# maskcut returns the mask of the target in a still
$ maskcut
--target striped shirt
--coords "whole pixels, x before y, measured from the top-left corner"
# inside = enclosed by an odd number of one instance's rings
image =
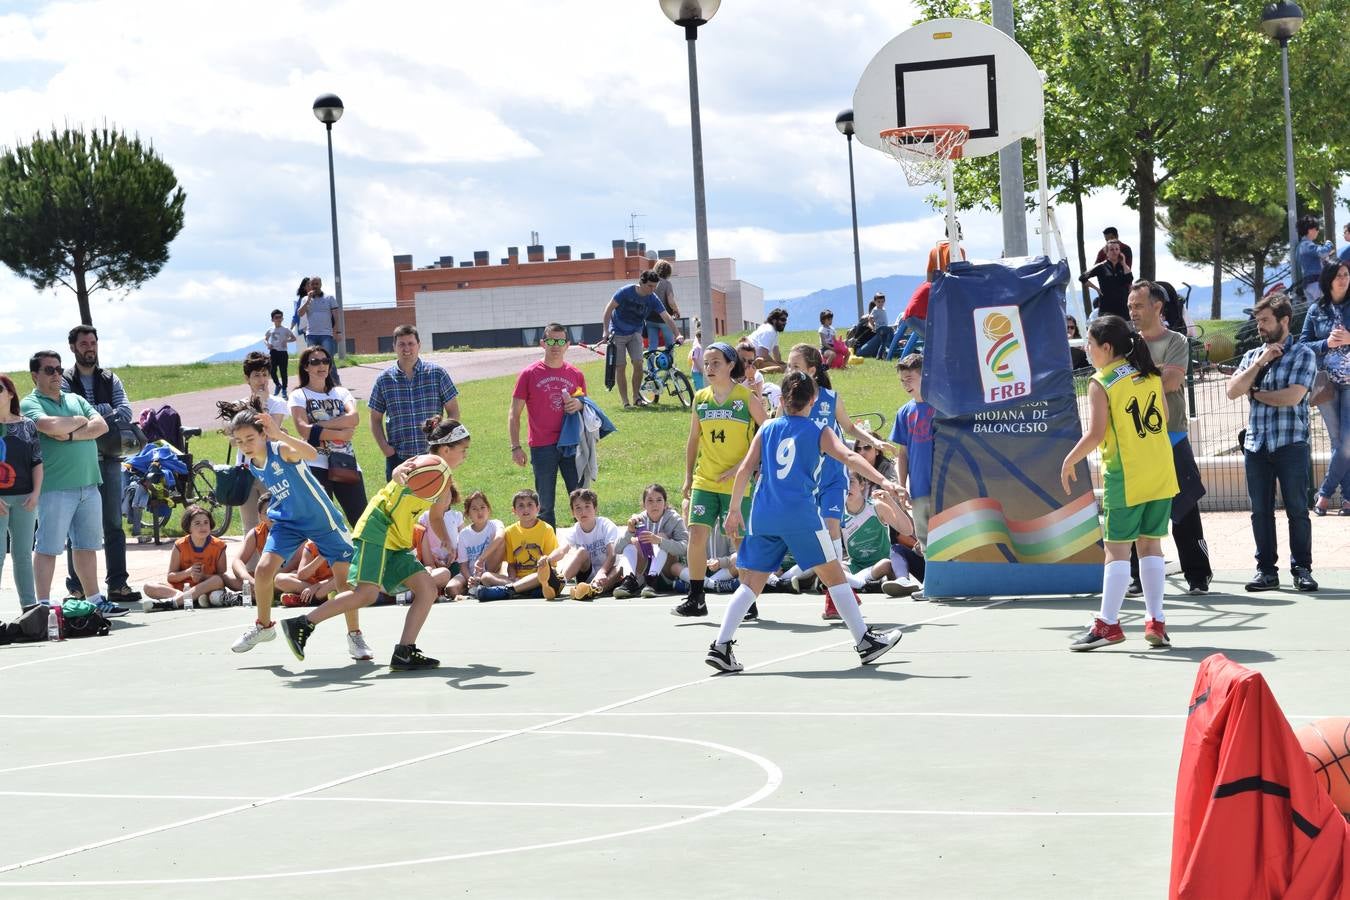
[[[1254,398],[1250,400],[1249,418],[1243,449],[1250,452],[1273,451],[1288,445],[1309,440],[1309,400],[1307,394],[1292,406],[1272,406]],[[1298,343],[1296,337],[1291,334],[1284,340],[1284,354],[1274,361],[1256,381],[1254,387],[1263,391],[1278,390],[1295,385],[1301,385],[1310,390],[1315,377],[1317,365],[1316,355],[1310,345]],[[1244,355],[1237,369],[1238,373],[1252,367],[1264,350],[1264,345],[1258,345]]]
[[[369,409],[384,416],[384,426],[387,438],[398,456],[408,458],[428,451],[427,439],[420,425],[428,418],[443,414],[444,406],[457,397],[458,391],[447,371],[437,364],[427,362],[418,358],[410,378],[395,363],[377,377],[368,400]]]

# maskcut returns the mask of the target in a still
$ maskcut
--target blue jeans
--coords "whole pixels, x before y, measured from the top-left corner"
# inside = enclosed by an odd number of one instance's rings
[[[128,578],[123,520],[122,500],[124,471],[120,459],[99,457],[99,464],[102,482],[99,488],[101,503],[104,559],[106,571],[105,583],[109,589],[126,587]],[[82,589],[74,569],[73,556],[67,549],[68,572],[66,581],[67,587],[73,594]]]
[[[862,346],[857,348],[857,355],[864,357],[883,358],[885,353],[891,342],[894,335],[894,330],[891,326],[882,324],[877,330]]]
[[[1301,441],[1272,450],[1244,451],[1247,486],[1251,507],[1251,519],[1256,548],[1256,560],[1259,571],[1268,575],[1278,575],[1278,548],[1274,515],[1275,487],[1278,482],[1288,521],[1291,565],[1295,568],[1311,568],[1311,528],[1308,505],[1309,444]]]
[[[579,486],[580,479],[576,467],[576,457],[562,457],[556,445],[538,447],[530,446],[529,451],[530,461],[534,476],[535,490],[539,496],[540,513],[539,518],[556,528],[554,509],[555,503],[557,477],[561,473],[567,494]]]
[[[674,346],[674,331],[663,322],[658,323],[647,322],[645,326],[648,343],[648,349],[654,349],[661,346],[670,348]]]
[[[1331,458],[1329,466],[1318,492],[1323,497],[1332,498],[1339,486],[1342,503],[1350,502],[1350,385],[1334,385],[1334,393],[1331,401],[1318,407],[1326,425],[1331,442]]]
[[[386,465],[386,482],[392,480],[392,473],[395,468],[411,457],[399,455],[396,451],[393,455],[386,457],[385,461]]]
[[[37,601],[35,587],[32,553],[37,515],[36,507],[31,512],[24,508],[23,504],[31,494],[5,496],[1,498],[8,508],[8,513],[0,522],[0,577],[3,573],[6,550],[5,532],[7,532],[11,549],[14,583],[22,607],[34,605]]]
[[[320,335],[308,334],[305,339],[309,347],[320,347],[327,351],[328,355],[333,361],[330,370],[334,384],[340,384],[340,374],[336,364],[336,343],[333,335]]]

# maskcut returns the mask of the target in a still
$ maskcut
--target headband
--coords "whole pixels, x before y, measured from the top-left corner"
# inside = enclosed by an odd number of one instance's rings
[[[470,437],[470,433],[466,427],[462,424],[457,424],[445,437],[435,440],[429,441],[428,446],[431,447],[454,444],[467,439]]]
[[[738,358],[737,351],[730,345],[724,342],[719,341],[711,344],[706,350],[715,350],[722,354],[729,364],[734,364]]]

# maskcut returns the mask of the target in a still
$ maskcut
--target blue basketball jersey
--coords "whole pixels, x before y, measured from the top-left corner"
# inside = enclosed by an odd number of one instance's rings
[[[763,534],[816,531],[822,527],[814,496],[817,485],[816,475],[822,455],[820,449],[820,428],[809,417],[788,415],[770,420],[760,431],[761,449],[760,478],[752,504],[750,532]]]
[[[305,534],[319,534],[334,530],[347,531],[345,520],[304,462],[289,462],[280,455],[278,442],[267,442],[267,463],[261,468],[254,466],[251,458],[248,462],[250,471],[264,483],[271,498],[268,508],[268,516],[274,523],[284,523]]]
[[[837,394],[833,389],[819,387],[817,397],[807,417],[822,431],[828,428],[843,440],[843,432],[836,419],[837,403]],[[821,454],[820,467],[817,473],[817,481],[821,486],[841,481],[847,485],[846,468],[843,463],[827,455]]]

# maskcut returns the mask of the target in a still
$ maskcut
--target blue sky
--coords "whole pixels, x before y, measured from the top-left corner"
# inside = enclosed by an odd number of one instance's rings
[[[324,130],[309,111],[315,95],[339,93],[348,110],[334,131],[345,301],[353,306],[392,299],[392,254],[412,253],[418,265],[484,248],[494,260],[538,230],[542,243],[607,253],[612,239],[628,236],[629,212],[640,212],[640,235],[651,249],[673,247],[686,259],[694,253],[687,74],[683,36],[651,0],[594,0],[585,4],[498,0],[492,4],[238,2],[222,6],[131,0],[9,4],[0,18],[0,144],[9,145],[55,124],[111,124],[148,138],[175,170],[188,195],[185,226],[160,277],[122,299],[95,294],[93,310],[106,364],[189,361],[249,342],[267,326],[267,312],[290,299],[300,275],[319,273],[332,285]],[[728,0],[698,40],[711,252],[737,258],[740,276],[780,298],[850,283],[852,277],[846,148],[833,123],[872,54],[916,17],[905,2],[861,0],[842,6],[795,0]],[[941,221],[889,159],[856,146],[863,277],[920,272]],[[73,296],[63,290],[46,296],[0,269],[0,367],[20,368],[35,348],[58,346],[78,316]],[[1110,190],[1089,199],[1086,217],[1090,236],[1113,223],[1132,244],[1137,218]],[[999,255],[1002,234],[996,214],[962,213],[968,249],[975,258]],[[1207,275],[1163,257],[1159,276],[1204,281]],[[1072,208],[1059,210],[1066,240],[1073,232]]]

